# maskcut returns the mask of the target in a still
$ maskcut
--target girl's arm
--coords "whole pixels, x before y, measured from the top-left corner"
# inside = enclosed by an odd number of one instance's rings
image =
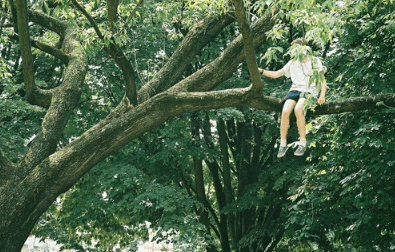
[[[259,72],[263,74],[261,75],[271,78],[278,78],[284,75],[285,73],[282,69],[277,71],[269,71],[259,68],[258,67]]]
[[[324,80],[321,84],[321,90],[320,95],[317,102],[321,105],[325,103],[326,86],[326,81],[324,76]]]

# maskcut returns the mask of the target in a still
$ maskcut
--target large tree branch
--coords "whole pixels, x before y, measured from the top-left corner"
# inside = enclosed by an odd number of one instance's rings
[[[236,12],[239,28],[242,34],[244,47],[245,57],[249,71],[252,81],[253,86],[255,93],[259,94],[263,91],[264,83],[259,73],[254,53],[254,47],[249,24],[246,18],[243,0],[234,0],[234,4]]]
[[[138,92],[138,99],[139,103],[143,102],[155,95],[166,90],[171,87],[179,81],[187,68],[192,61],[201,50],[210,42],[228,25],[233,22],[233,18],[226,16],[218,16],[207,18],[191,29],[177,48],[168,61],[155,76],[152,80],[143,86]]]
[[[60,191],[53,189],[59,186],[59,178],[53,174],[69,169],[69,167],[52,167],[46,164],[51,161],[50,155],[54,153],[57,144],[71,113],[78,103],[81,94],[87,67],[87,58],[82,46],[76,39],[75,35],[76,29],[70,26],[66,28],[64,32],[65,36],[63,46],[64,51],[69,57],[69,63],[66,69],[62,84],[53,89],[53,94],[49,108],[43,120],[41,130],[31,144],[27,152],[20,162],[16,166],[18,171],[13,173],[14,176],[8,176],[4,178],[5,183],[0,187],[1,211],[4,215],[0,220],[0,236],[5,237],[16,244],[22,244],[29,234],[38,218],[50,205],[49,199],[54,200]],[[20,227],[22,227],[21,232],[12,232]],[[31,214],[26,219],[26,213]],[[12,195],[12,197],[7,197],[7,195]]]
[[[180,91],[208,91],[213,89],[232,76],[237,69],[239,65],[245,58],[243,50],[243,40],[241,34],[226,48],[222,54],[213,61],[204,67],[175,85],[173,89]],[[269,14],[254,23],[252,27],[252,34],[254,41],[254,46],[257,47],[263,44],[267,39],[265,33],[273,27],[275,21],[270,14]]]
[[[219,91],[203,92],[173,92],[169,91],[159,94],[131,110],[116,118],[104,119],[67,146],[53,154],[39,165],[35,167],[33,173],[38,173],[42,170],[47,171],[49,177],[43,176],[42,180],[49,179],[51,180],[39,182],[48,185],[48,193],[43,191],[39,192],[47,196],[40,199],[46,201],[45,205],[49,206],[56,196],[69,188],[92,167],[137,137],[160,125],[169,119],[189,111],[247,106],[270,111],[280,111],[282,106],[281,99],[266,96],[256,97],[251,87]],[[381,101],[389,105],[395,106],[395,94],[387,94],[368,98],[351,98],[344,101],[332,102],[330,108],[317,108],[315,114],[341,113],[346,111],[339,109],[344,106],[353,111],[371,108],[377,108],[376,103]],[[23,183],[32,183],[31,178],[26,178]],[[40,214],[34,212],[41,210],[36,208],[31,214]]]
[[[31,47],[32,46],[38,49],[55,57],[59,59],[65,64],[67,65],[68,63],[69,58],[68,57],[62,50],[55,47],[39,41],[33,40],[35,39],[30,39],[31,43]],[[17,41],[19,41],[19,36],[16,34],[8,37],[11,39]]]
[[[322,105],[317,107],[312,113],[313,115],[336,114],[347,112],[353,112],[360,111],[364,110],[383,109],[387,108],[387,106],[394,108],[395,106],[395,93],[390,93],[388,94],[379,94],[371,96],[363,97],[353,97],[346,99],[337,100],[328,102]]]
[[[53,94],[53,90],[42,90],[35,85],[34,78],[34,74],[33,59],[31,53],[31,49],[30,45],[36,46],[46,52],[58,57],[65,62],[69,61],[68,55],[57,49],[35,41],[30,41],[27,24],[23,25],[24,21],[23,20],[28,17],[30,21],[31,21],[53,31],[59,35],[62,42],[66,26],[65,24],[49,16],[42,13],[26,9],[26,5],[25,0],[18,0],[16,5],[19,10],[18,13],[25,13],[22,17],[18,16],[17,20],[18,24],[19,40],[21,45],[22,65],[24,61],[23,71],[26,93],[29,102],[46,108],[50,106]],[[21,27],[23,32],[20,32]]]
[[[6,216],[4,220],[22,218],[22,213],[29,213],[29,219],[37,219],[49,207],[59,194],[64,192],[72,186],[87,172],[95,165],[137,137],[162,124],[170,118],[180,115],[188,111],[240,106],[248,106],[271,111],[280,111],[282,106],[281,99],[265,96],[257,97],[252,87],[244,88],[206,92],[174,92],[170,90],[161,93],[134,108],[126,111],[118,117],[104,119],[83,134],[67,146],[46,158],[39,164],[32,169],[29,176],[17,183],[8,183],[0,188],[0,195],[5,191],[12,195],[16,195],[17,199],[4,198],[2,204],[8,205],[16,201],[20,203]],[[349,108],[354,111],[372,106],[376,107],[376,103],[381,101],[390,106],[395,105],[395,93],[368,98],[352,98],[348,100],[332,104],[335,110],[327,109],[320,114],[332,112],[340,113],[340,107],[336,108],[336,104],[342,105],[353,104]],[[25,230],[31,230],[33,224],[29,221],[18,224]],[[0,230],[0,234],[2,234],[11,230]],[[29,190],[22,195],[18,191]],[[29,199],[23,195],[30,195]],[[42,188],[38,185],[47,185]],[[30,202],[32,197],[35,202]]]
[[[67,28],[66,23],[60,21],[52,17],[40,12],[32,10],[28,10],[29,20],[41,26],[54,32],[59,35],[59,45],[62,45],[65,37],[65,32]],[[60,59],[67,65],[70,57],[64,52],[64,48],[60,49],[54,47],[35,40],[31,40],[31,44],[35,47]]]
[[[341,99],[333,101],[326,102],[325,104],[317,106],[314,111],[309,111],[309,114],[313,115],[317,115],[336,114],[347,112],[353,112],[371,109],[383,109],[388,107],[395,107],[395,94],[391,93],[387,94],[380,94],[372,96],[364,97],[353,97],[346,99]],[[248,101],[248,106],[261,110],[267,110],[272,111],[281,112],[282,106],[281,100],[282,99],[268,96],[264,96],[260,98],[255,98]]]
[[[232,22],[233,18],[220,16],[206,19],[193,28],[187,35],[169,60],[150,82],[144,85],[138,92],[138,102],[141,103],[154,95],[164,91],[171,87],[180,91],[206,91],[211,90],[233,75],[239,65],[245,58],[243,50],[243,39],[241,35],[233,41],[218,58],[190,76],[177,83],[186,69],[188,65],[207,43],[217,36],[221,30]],[[254,23],[251,33],[254,39],[255,48],[261,45],[267,40],[265,33],[273,27],[275,19],[269,14]]]
[[[65,35],[65,29],[67,28],[67,24],[41,12],[36,11],[32,10],[28,10],[29,20],[56,33],[60,36],[60,40],[62,41]]]
[[[182,63],[189,64],[197,51],[190,48],[197,45],[190,43],[195,40],[200,48],[225,26],[216,24],[217,20],[212,20],[212,26],[207,25],[198,29],[213,28],[192,33],[189,41],[185,41],[186,49],[178,52],[165,70],[152,85],[154,92],[150,93],[150,88],[141,90],[142,103],[133,108],[130,106],[119,115],[103,119],[96,125],[65,147],[54,153],[56,145],[72,111],[78,103],[86,71],[87,61],[83,48],[74,37],[73,28],[59,22],[53,22],[49,19],[48,27],[60,31],[63,51],[70,59],[61,85],[53,90],[50,106],[42,124],[42,130],[35,139],[26,155],[21,162],[15,177],[10,174],[12,164],[6,161],[4,154],[0,153],[0,162],[6,165],[4,183],[0,188],[0,212],[4,215],[0,219],[0,237],[7,237],[7,244],[22,244],[30,232],[39,216],[49,207],[59,194],[67,190],[95,165],[136,138],[174,117],[189,111],[244,106],[271,111],[281,111],[282,104],[279,98],[258,95],[252,87],[209,92],[234,73],[240,63],[244,60],[243,43],[240,37],[235,40],[218,59],[197,73],[176,85],[174,89],[168,89],[177,83],[185,69]],[[329,102],[315,110],[314,114],[324,114],[378,108],[377,103],[381,102],[389,106],[395,106],[395,94],[384,94],[365,98],[351,98],[344,101]],[[265,32],[272,27],[274,21],[267,17],[255,23],[252,29],[255,47],[266,41]],[[37,23],[44,21],[33,11],[32,20],[37,19]],[[182,54],[192,52],[192,56]],[[189,57],[185,61],[182,56]]]
[[[62,47],[65,53],[69,58],[69,64],[67,65],[62,84],[52,90],[52,98],[47,112],[42,123],[42,127],[41,130],[33,141],[23,160],[20,162],[19,167],[23,168],[27,173],[29,171],[44,159],[54,152],[64,128],[73,110],[78,103],[82,90],[82,86],[84,82],[87,66],[87,58],[84,50],[81,44],[77,41],[74,27],[70,26],[65,29],[64,33],[65,37],[64,42]]]
[[[9,178],[6,185],[0,187],[0,194],[16,195],[14,198],[2,197],[2,204],[8,206],[18,201],[18,206],[10,208],[2,222],[8,222],[12,220],[23,230],[32,230],[34,223],[28,221],[20,222],[14,220],[27,220],[22,216],[28,214],[28,219],[36,220],[49,207],[59,194],[66,191],[72,186],[87,172],[95,165],[134,139],[148,131],[162,124],[170,118],[191,110],[197,110],[230,106],[239,106],[245,103],[251,93],[250,88],[204,93],[177,93],[163,92],[131,110],[116,118],[102,120],[71,143],[43,160],[39,164],[34,163],[28,176],[16,182]],[[2,223],[1,226],[8,226],[11,230],[0,230],[0,235],[11,234],[12,226]],[[10,240],[19,238],[11,235]],[[23,194],[19,193],[24,190]]]

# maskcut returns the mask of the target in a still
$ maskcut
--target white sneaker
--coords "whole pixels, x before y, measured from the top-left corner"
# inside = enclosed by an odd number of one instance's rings
[[[279,158],[283,157],[286,153],[289,147],[287,146],[289,145],[283,146],[280,145],[279,150],[277,156]]]
[[[299,143],[298,146],[298,147],[294,154],[296,156],[303,156],[306,150],[307,150],[307,146],[308,145],[304,146],[303,145]]]

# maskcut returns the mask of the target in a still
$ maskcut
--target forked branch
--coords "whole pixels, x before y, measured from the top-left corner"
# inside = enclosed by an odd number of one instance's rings
[[[137,92],[135,80],[135,72],[130,62],[123,53],[121,49],[116,45],[115,41],[111,37],[109,46],[105,46],[104,49],[113,59],[117,65],[121,70],[123,74],[125,82],[125,92],[126,96],[131,104],[135,106],[137,105]],[[77,0],[71,0],[73,4],[88,20],[91,24],[95,30],[99,38],[103,41],[106,39],[91,15],[79,4]],[[113,6],[111,10],[114,11],[115,6]],[[111,3],[114,5],[117,3]]]

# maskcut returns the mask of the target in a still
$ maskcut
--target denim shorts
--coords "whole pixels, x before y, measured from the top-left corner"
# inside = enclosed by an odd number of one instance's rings
[[[293,100],[297,102],[298,102],[299,98],[301,98],[300,95],[302,94],[302,98],[306,98],[306,94],[308,93],[300,93],[302,92],[296,91],[289,91],[289,92],[285,98],[284,101],[285,101],[289,99]]]

